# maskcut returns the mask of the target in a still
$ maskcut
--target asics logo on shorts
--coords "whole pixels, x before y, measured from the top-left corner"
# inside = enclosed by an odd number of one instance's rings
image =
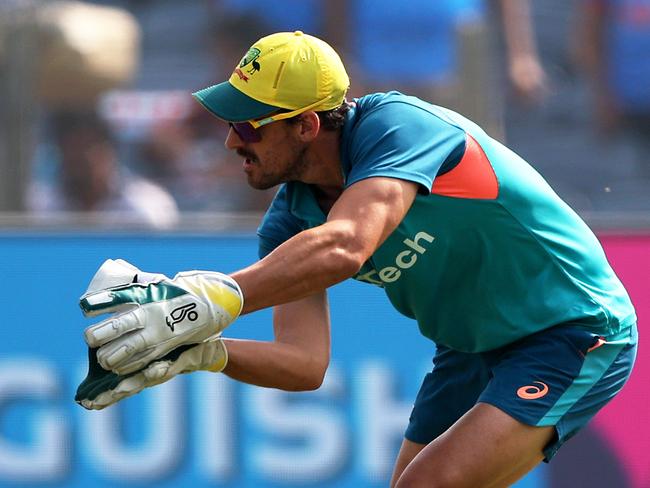
[[[517,391],[517,397],[527,400],[532,400],[544,397],[549,391],[549,387],[544,383],[540,381],[534,381],[532,385],[527,385],[520,387]]]

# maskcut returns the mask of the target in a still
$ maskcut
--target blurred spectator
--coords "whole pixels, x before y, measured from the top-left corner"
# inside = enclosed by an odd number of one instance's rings
[[[227,130],[227,125],[220,122],[196,104],[196,109],[185,119],[158,123],[153,126],[149,135],[139,146],[136,158],[137,167],[144,175],[170,191],[181,211],[214,211],[225,212],[248,211],[260,211],[267,206],[273,196],[273,192],[261,192],[252,190],[241,176],[241,161],[226,150],[223,144]]]
[[[496,0],[496,7],[500,12],[501,21],[506,45],[508,77],[514,92],[519,99],[525,103],[538,102],[544,95],[547,89],[547,78],[539,58],[535,40],[530,1],[526,0]]]
[[[208,52],[214,61],[214,67],[212,75],[214,81],[229,77],[233,69],[245,54],[242,50],[242,46],[250,45],[258,39],[272,32],[273,24],[264,16],[258,14],[241,12],[227,8],[227,3],[214,6],[209,10],[211,19],[208,24],[207,39]],[[205,112],[201,108],[200,112]]]
[[[173,196],[181,211],[192,211],[204,209],[211,196],[209,192],[214,179],[210,171],[210,161],[214,156],[201,151],[193,139],[193,135],[185,119],[165,119],[158,121],[154,121],[144,138],[136,144],[136,149],[132,157],[134,165],[139,173],[165,188]]]
[[[174,225],[178,219],[178,210],[173,198],[159,186],[147,180],[129,173],[119,162],[116,144],[108,125],[93,113],[79,112],[61,112],[53,115],[51,119],[52,137],[55,151],[54,162],[56,167],[55,178],[46,181],[38,180],[33,183],[28,194],[28,206],[35,215],[46,217],[56,212],[84,212],[96,217],[98,223],[114,225],[143,224],[158,228],[165,228]],[[46,164],[53,163],[49,159]]]
[[[650,0],[581,0],[581,10],[577,18],[580,23],[577,30],[578,34],[576,49],[577,61],[584,69],[589,78],[594,100],[597,121],[600,129],[606,133],[613,133],[619,129],[628,128],[638,136],[637,140],[645,145],[643,157],[646,157],[650,139]]]
[[[264,25],[269,29],[263,34],[268,34],[278,31],[287,31],[302,30],[309,33],[318,33],[322,31],[325,11],[327,7],[328,0],[283,0],[280,8],[269,8],[269,3],[264,0],[211,0],[210,4],[211,12],[214,17],[226,20],[233,19],[247,19],[251,22]],[[252,36],[251,43],[260,38]],[[340,10],[339,14],[342,18],[346,14]],[[245,30],[238,35],[249,35]],[[240,45],[237,51],[242,51]]]
[[[170,191],[182,211],[260,211],[265,209],[273,196],[273,192],[253,191],[241,177],[241,161],[231,152],[226,150],[223,144],[228,126],[212,116],[192,99],[190,113],[182,118],[154,123],[147,137],[139,145],[134,163],[145,175]],[[211,79],[203,81],[200,86],[228,77],[243,55],[241,46],[251,43],[268,32],[265,24],[253,16],[222,16],[213,11],[206,34],[207,50],[213,63]]]
[[[419,92],[429,86],[448,82],[455,76],[463,60],[457,58],[461,53],[458,44],[460,31],[466,27],[485,22],[491,15],[490,9],[494,8],[499,20],[499,30],[503,32],[506,47],[508,76],[517,94],[526,99],[535,99],[540,95],[544,82],[544,74],[539,62],[533,34],[528,0],[446,0],[435,2],[420,0],[404,3],[397,3],[391,0],[356,0],[353,5],[353,12],[359,15],[363,14],[367,21],[357,27],[354,50],[366,72],[367,76],[382,84],[393,83],[395,78]],[[487,52],[492,62],[494,56]]]
[[[365,22],[354,28],[355,35],[350,41],[360,69],[368,83],[381,90],[397,85],[401,90],[459,111],[484,127],[494,136],[503,137],[503,111],[504,87],[509,86],[517,101],[529,104],[541,100],[545,90],[546,77],[538,57],[533,31],[528,0],[445,0],[434,2],[423,0],[397,3],[391,0],[354,0],[351,18],[364,18]]]

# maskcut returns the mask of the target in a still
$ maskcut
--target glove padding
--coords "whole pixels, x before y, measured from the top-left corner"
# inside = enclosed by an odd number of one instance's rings
[[[216,336],[200,344],[188,345],[183,345],[172,351],[164,357],[151,363],[145,368],[139,371],[121,376],[102,368],[97,360],[96,349],[89,348],[88,352],[89,360],[89,369],[86,377],[76,390],[75,401],[85,408],[91,410],[100,410],[123,399],[134,395],[146,388],[163,383],[180,374],[201,370],[220,372],[225,368],[228,358],[226,347],[220,337]]]
[[[107,260],[99,269],[79,303],[85,316],[94,316],[113,311],[117,314],[86,329],[84,335],[89,348],[96,349],[96,359],[101,367],[121,376],[141,370],[152,361],[161,358],[182,345],[200,343],[219,333],[237,318],[243,306],[243,296],[237,283],[228,276],[220,273],[201,271],[190,271],[177,274],[172,280],[161,274],[144,273],[124,260]]]

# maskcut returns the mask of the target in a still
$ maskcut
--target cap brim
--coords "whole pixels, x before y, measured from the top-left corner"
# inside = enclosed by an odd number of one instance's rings
[[[278,110],[278,107],[262,103],[246,95],[235,88],[227,81],[222,83],[205,88],[192,94],[195,99],[214,115],[219,118],[228,122],[241,122],[260,118]]]

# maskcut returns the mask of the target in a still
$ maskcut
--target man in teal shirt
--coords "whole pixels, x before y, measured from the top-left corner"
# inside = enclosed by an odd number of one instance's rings
[[[465,486],[508,486],[555,452],[621,389],[631,371],[636,351],[636,315],[624,288],[611,269],[594,234],[527,163],[459,114],[396,92],[369,95],[347,103],[348,78],[339,57],[325,42],[297,31],[263,37],[248,50],[228,81],[194,93],[199,103],[231,126],[225,146],[243,156],[243,171],[252,187],[262,189],[282,185],[259,228],[261,260],[229,276],[207,272],[182,273],[173,279],[143,273],[125,263],[101,268],[81,301],[85,313],[121,312],[85,331],[93,370],[78,392],[77,400],[87,408],[102,408],[181,373],[202,369],[220,371],[243,382],[294,391],[319,388],[327,369],[330,355],[329,315],[325,289],[350,277],[382,287],[397,310],[416,320],[422,334],[437,343],[433,372],[427,375],[416,400],[390,485],[398,487]],[[274,342],[234,341],[221,338],[219,333],[240,314],[274,306]],[[135,311],[121,308],[139,303]]]

